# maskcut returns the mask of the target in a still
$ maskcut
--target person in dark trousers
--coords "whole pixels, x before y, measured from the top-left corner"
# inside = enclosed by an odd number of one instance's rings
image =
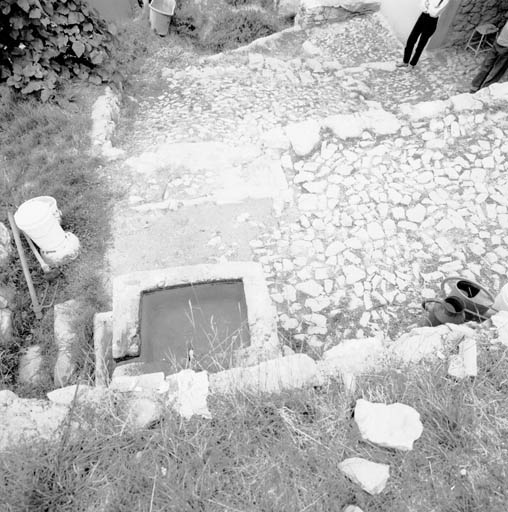
[[[396,66],[401,67],[408,71],[414,68],[418,62],[421,55],[428,41],[435,32],[440,14],[445,10],[450,0],[421,0],[422,12],[418,19],[409,36],[404,51],[403,61]],[[415,51],[414,48],[418,40]]]
[[[492,48],[487,55],[481,65],[479,73],[473,78],[471,86],[470,92],[474,93],[480,89],[488,86],[500,80],[508,69],[508,23],[507,21],[501,30]]]

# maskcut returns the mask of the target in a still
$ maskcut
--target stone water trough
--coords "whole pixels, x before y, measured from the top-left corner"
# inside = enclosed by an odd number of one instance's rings
[[[214,372],[236,367],[252,366],[260,362],[280,357],[282,353],[277,334],[275,310],[272,306],[261,265],[250,262],[235,262],[214,265],[206,264],[131,273],[117,277],[113,283],[113,312],[95,315],[96,380],[98,385],[107,385],[110,379],[121,377],[162,372],[167,376],[185,369]]]

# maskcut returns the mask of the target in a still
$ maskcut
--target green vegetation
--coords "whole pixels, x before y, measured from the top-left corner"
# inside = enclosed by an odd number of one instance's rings
[[[197,3],[193,0],[187,0],[178,5],[173,21],[176,32],[181,35],[191,38],[199,47],[215,52],[232,49],[251,42],[258,38],[267,36],[283,29],[283,22],[279,19],[270,2],[253,1],[249,2],[213,1],[201,2]]]
[[[115,78],[115,63],[110,58],[110,51],[113,35],[107,25],[81,0],[0,0],[0,81],[24,94],[38,93],[44,102],[53,96],[56,87],[72,77],[88,80],[97,85]]]
[[[278,396],[248,396],[214,397],[208,401],[213,420],[198,419],[184,420],[169,411],[163,421],[154,428],[136,432],[126,430],[113,405],[98,404],[97,409],[76,411],[76,424],[71,436],[64,431],[59,442],[33,445],[4,456],[0,461],[0,472],[5,476],[0,488],[0,498],[9,511],[114,511],[118,510],[155,511],[341,511],[345,505],[355,503],[367,512],[505,512],[508,495],[506,484],[508,473],[508,355],[505,346],[482,346],[479,377],[475,380],[458,382],[446,376],[446,366],[441,363],[419,367],[413,371],[389,371],[364,378],[353,396],[346,394],[341,383],[333,382],[321,389],[310,389]],[[361,440],[352,416],[355,400],[362,397],[375,401],[392,402],[399,401],[414,407],[421,413],[424,431],[411,453],[380,448]],[[390,465],[390,479],[384,492],[376,496],[369,495],[338,472],[338,463],[351,455]]]
[[[0,156],[4,165],[4,175],[0,185],[1,219],[8,227],[7,210],[13,212],[24,200],[41,195],[54,196],[63,214],[63,228],[76,234],[80,239],[82,250],[80,257],[65,267],[57,278],[50,282],[45,280],[41,269],[27,246],[25,247],[36,289],[41,298],[45,295],[47,304],[53,300],[57,302],[78,297],[84,300],[82,332],[84,340],[90,338],[89,328],[92,312],[100,310],[105,306],[101,284],[100,271],[109,230],[108,223],[110,200],[104,181],[100,174],[101,161],[90,153],[89,129],[90,94],[82,89],[68,89],[64,97],[60,98],[59,104],[41,104],[34,100],[6,99],[0,107]],[[11,347],[7,347],[0,372],[1,384],[12,386],[20,347],[40,343],[49,361],[53,354],[53,325],[51,308],[46,309],[43,321],[37,321],[31,309],[28,291],[17,256],[0,275],[1,283],[17,290],[14,314],[15,337]],[[40,384],[43,389],[52,385],[51,380]],[[38,390],[24,390],[30,393]]]

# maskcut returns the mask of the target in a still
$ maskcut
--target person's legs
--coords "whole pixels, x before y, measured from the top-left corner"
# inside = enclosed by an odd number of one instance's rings
[[[495,43],[495,46],[497,50],[497,57],[492,66],[489,72],[482,83],[480,87],[481,88],[487,87],[493,83],[498,82],[504,75],[508,68],[508,48],[503,47]]]
[[[414,46],[421,35],[425,25],[425,17],[423,12],[416,22],[409,36],[405,47],[403,61],[404,64],[408,65],[410,61]]]
[[[409,64],[414,67],[418,62],[421,55],[427,43],[435,31],[438,23],[438,18],[434,18],[426,14],[426,18],[418,44],[413,56]]]
[[[494,46],[488,53],[484,59],[477,74],[473,79],[471,85],[471,92],[475,92],[484,86],[484,82],[490,73],[499,55],[498,52],[499,45],[495,42]]]

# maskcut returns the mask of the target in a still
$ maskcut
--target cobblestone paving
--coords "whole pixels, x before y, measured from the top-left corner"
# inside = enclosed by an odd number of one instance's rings
[[[430,120],[405,123],[397,137],[378,137],[367,132],[354,142],[338,140],[328,133],[318,152],[299,160],[292,151],[281,151],[281,163],[294,195],[294,203],[277,218],[277,227],[267,229],[250,242],[253,258],[263,264],[278,311],[281,329],[287,338],[318,350],[335,343],[338,337],[360,337],[381,332],[393,336],[422,321],[421,298],[435,296],[443,276],[461,274],[498,290],[505,280],[508,267],[508,208],[507,155],[508,114],[491,108],[483,111],[439,116]],[[259,146],[266,131],[292,123],[380,106],[397,113],[400,104],[440,99],[467,91],[477,60],[458,49],[433,53],[411,73],[393,69],[403,50],[374,15],[335,25],[284,33],[281,38],[246,52],[233,53],[186,68],[154,70],[154,76],[162,76],[161,93],[141,100],[123,145],[133,157],[159,142],[221,141],[232,145],[251,143]],[[127,186],[132,204],[167,199],[181,189],[189,198],[202,196],[202,185],[174,168],[171,175],[153,177],[123,169],[119,186]]]
[[[421,298],[436,297],[441,280],[447,275],[462,275],[496,289],[507,279],[508,203],[507,153],[508,115],[504,112],[487,111],[477,114],[449,115],[442,119],[405,124],[398,138],[368,139],[349,144],[330,138],[311,159],[293,160],[288,153],[283,158],[288,176],[294,185],[296,210],[293,222],[280,222],[279,229],[251,243],[254,253],[272,279],[272,296],[281,310],[280,320],[289,337],[296,337],[318,347],[324,342],[333,343],[336,337],[361,337],[379,332],[400,333],[407,326],[422,321]]]

